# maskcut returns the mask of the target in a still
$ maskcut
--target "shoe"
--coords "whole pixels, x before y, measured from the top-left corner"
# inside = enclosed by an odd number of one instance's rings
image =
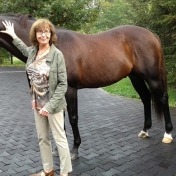
[[[47,173],[44,171],[39,172],[41,173],[32,174],[29,176],[54,176],[54,170],[50,171],[52,172]]]
[[[69,174],[60,174],[60,176],[69,176]]]

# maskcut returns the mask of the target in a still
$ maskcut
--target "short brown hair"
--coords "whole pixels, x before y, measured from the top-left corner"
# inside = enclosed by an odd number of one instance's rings
[[[50,31],[51,31],[51,35],[49,43],[51,44],[49,45],[54,44],[55,46],[57,42],[57,38],[55,28],[53,24],[47,19],[41,18],[43,19],[38,19],[38,20],[34,22],[30,30],[29,36],[31,44],[34,46],[38,45],[38,42],[36,38],[36,31],[45,27],[49,27]]]

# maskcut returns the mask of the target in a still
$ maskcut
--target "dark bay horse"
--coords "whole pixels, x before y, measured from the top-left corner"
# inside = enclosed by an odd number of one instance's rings
[[[168,102],[167,84],[163,54],[160,41],[158,37],[148,30],[137,26],[125,25],[98,34],[90,35],[80,34],[70,30],[56,28],[58,39],[58,43],[57,47],[63,52],[65,59],[67,70],[69,88],[66,94],[66,98],[68,106],[67,108],[70,122],[73,131],[74,141],[73,147],[71,153],[72,158],[76,158],[78,155],[78,149],[81,143],[81,140],[78,127],[78,113],[77,90],[84,88],[96,88],[110,85],[128,76],[131,81],[133,86],[139,95],[144,106],[144,125],[143,129],[138,136],[143,138],[148,137],[148,130],[152,127],[151,112],[151,105],[153,105],[158,119],[162,120],[163,116],[165,120],[165,132],[163,140],[164,143],[169,143],[173,140],[171,134],[173,127],[171,120]],[[4,30],[4,26],[2,25],[2,21],[6,20],[14,23],[15,31],[18,37],[22,39],[27,45],[30,45],[28,36],[30,28],[35,19],[29,15],[7,15],[0,15],[0,30]],[[24,62],[26,62],[26,59],[12,43],[12,38],[4,33],[0,33],[0,47],[2,47]]]

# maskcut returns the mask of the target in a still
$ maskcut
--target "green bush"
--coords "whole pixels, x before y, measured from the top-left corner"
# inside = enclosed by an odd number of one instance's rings
[[[0,64],[3,64],[3,59],[4,58],[0,57]]]
[[[9,51],[8,53],[5,49],[1,48],[0,49],[0,64],[2,64],[6,61],[4,60],[8,60],[6,59],[9,58]]]

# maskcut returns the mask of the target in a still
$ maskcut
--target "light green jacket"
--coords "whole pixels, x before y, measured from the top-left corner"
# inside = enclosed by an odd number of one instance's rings
[[[65,94],[67,90],[67,76],[65,62],[64,57],[61,51],[59,50],[52,44],[48,55],[46,60],[47,66],[48,64],[50,68],[49,77],[49,102],[43,107],[47,110],[52,114],[59,112],[65,108],[66,106]],[[32,63],[36,56],[38,49],[38,47],[36,46],[32,46],[28,47],[22,40],[17,37],[12,41],[15,46],[21,51],[24,56],[28,58],[26,64],[26,68]]]

